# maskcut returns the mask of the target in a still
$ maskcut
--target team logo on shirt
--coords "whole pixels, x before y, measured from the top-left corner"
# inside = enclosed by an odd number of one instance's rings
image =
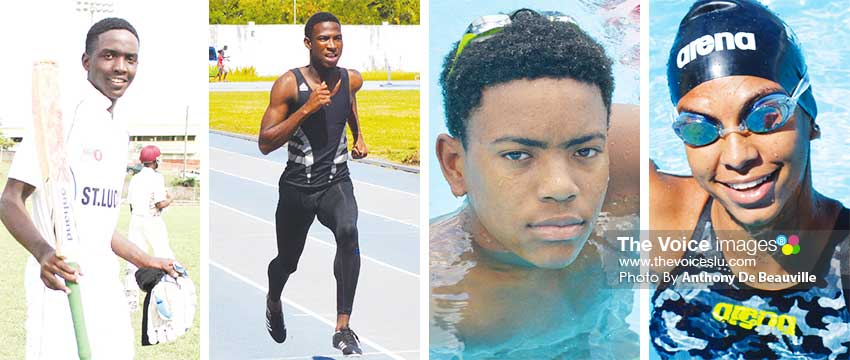
[[[781,333],[791,336],[795,336],[796,324],[796,318],[788,314],[779,314],[769,311],[760,310],[741,305],[735,305],[723,302],[717,303],[712,312],[712,316],[715,320],[740,327],[744,329],[751,330],[759,326],[765,326],[776,329]]]
[[[119,190],[85,186],[82,191],[82,195],[81,204],[95,207],[118,208],[120,197],[119,199],[120,194]]]
[[[99,149],[93,148],[84,148],[83,151],[83,159],[93,159],[98,162],[102,160],[103,156],[103,152]]]

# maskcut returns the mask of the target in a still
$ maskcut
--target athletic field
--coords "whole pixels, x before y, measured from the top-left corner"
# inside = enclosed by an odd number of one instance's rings
[[[0,340],[5,346],[0,347],[0,359],[23,359],[25,350],[25,329],[24,325],[26,314],[25,296],[23,284],[24,268],[29,253],[11,237],[4,227],[0,226],[0,281],[0,301],[4,311],[0,319]],[[198,291],[199,304],[201,296],[205,296],[205,289],[200,289],[199,242],[199,205],[173,205],[167,209],[163,216],[166,221],[169,233],[170,245],[181,263],[188,267],[190,275]],[[133,324],[135,331],[136,359],[170,360],[175,359],[198,359],[200,355],[200,334],[199,330],[200,305],[198,306],[192,330],[173,343],[145,347],[141,347],[141,310],[133,314]],[[129,219],[128,206],[123,204],[118,230],[126,236]],[[5,186],[9,163],[4,161],[0,167],[0,188]],[[120,272],[114,275],[120,279]]]
[[[335,247],[333,235],[317,221],[312,226],[296,273],[292,274],[283,292],[284,313],[289,336],[284,344],[276,344],[268,334],[265,325],[265,298],[267,291],[267,264],[277,253],[274,226],[278,179],[284,168],[287,153],[281,149],[267,156],[260,155],[256,142],[210,133],[209,203],[210,225],[210,266],[209,331],[210,359],[325,359],[342,358],[341,353],[330,345],[336,316],[333,262]],[[417,174],[354,162],[349,165],[359,209],[358,222],[362,266],[350,325],[359,335],[367,359],[419,359],[420,282],[419,265],[419,178]]]
[[[394,162],[417,166],[419,162],[419,97],[418,82],[416,86],[406,90],[395,90],[374,85],[371,90],[362,90],[357,94],[358,112],[363,133],[370,152],[369,157],[386,159]],[[256,137],[259,131],[260,122],[269,101],[269,91],[261,83],[225,83],[217,86],[225,88],[209,92],[210,110],[209,129],[235,133]],[[231,87],[244,84],[257,87],[244,92]]]

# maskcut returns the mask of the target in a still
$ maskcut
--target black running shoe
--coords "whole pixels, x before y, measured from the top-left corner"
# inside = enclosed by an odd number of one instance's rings
[[[286,338],[286,330],[282,310],[282,303],[280,311],[273,311],[269,306],[269,302],[267,297],[266,319],[266,323],[267,329],[272,338],[278,343],[283,343]]]
[[[348,328],[344,328],[333,335],[333,346],[342,351],[343,355],[350,357],[359,357],[362,355],[362,351],[359,346],[359,339],[352,329]]]

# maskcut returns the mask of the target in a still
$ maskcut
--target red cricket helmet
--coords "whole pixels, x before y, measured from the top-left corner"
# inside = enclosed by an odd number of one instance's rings
[[[140,157],[139,158],[142,163],[150,163],[155,161],[161,156],[161,152],[159,148],[153,145],[148,145],[143,148],[140,153]]]

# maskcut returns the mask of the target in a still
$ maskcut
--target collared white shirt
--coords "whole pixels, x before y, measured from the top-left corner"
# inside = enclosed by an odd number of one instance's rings
[[[113,103],[86,81],[85,90],[70,102],[63,102],[63,123],[68,164],[72,173],[74,193],[73,209],[80,243],[76,259],[84,274],[79,280],[83,306],[93,359],[132,359],[134,350],[132,329],[127,305],[118,276],[118,260],[111,248],[111,241],[118,222],[129,144],[129,135],[125,123],[107,110]],[[40,265],[31,255],[26,266],[24,284],[26,289],[27,319],[26,359],[76,359],[76,348],[67,297],[64,293],[47,289],[40,278]],[[47,210],[35,148],[31,134],[19,145],[8,176],[36,187],[32,195],[32,220],[48,243],[54,244],[50,217]]]
[[[68,161],[73,177],[75,191],[74,212],[81,243],[85,253],[95,252],[99,255],[113,254],[111,250],[111,237],[116,227],[119,214],[129,143],[129,136],[125,123],[107,110],[113,103],[89,83],[78,101],[66,103],[63,113],[63,123]],[[28,183],[37,189],[33,194],[33,220],[43,235],[51,234],[51,220],[46,211],[46,201],[41,190],[41,175],[31,135],[21,143],[9,171],[9,177]],[[52,244],[52,236],[44,236]]]
[[[166,200],[166,194],[164,180],[164,176],[148,167],[143,167],[139,173],[133,176],[129,183],[127,199],[132,207],[132,212],[133,216],[139,216],[148,217],[160,215],[160,210],[156,208],[156,203]]]

